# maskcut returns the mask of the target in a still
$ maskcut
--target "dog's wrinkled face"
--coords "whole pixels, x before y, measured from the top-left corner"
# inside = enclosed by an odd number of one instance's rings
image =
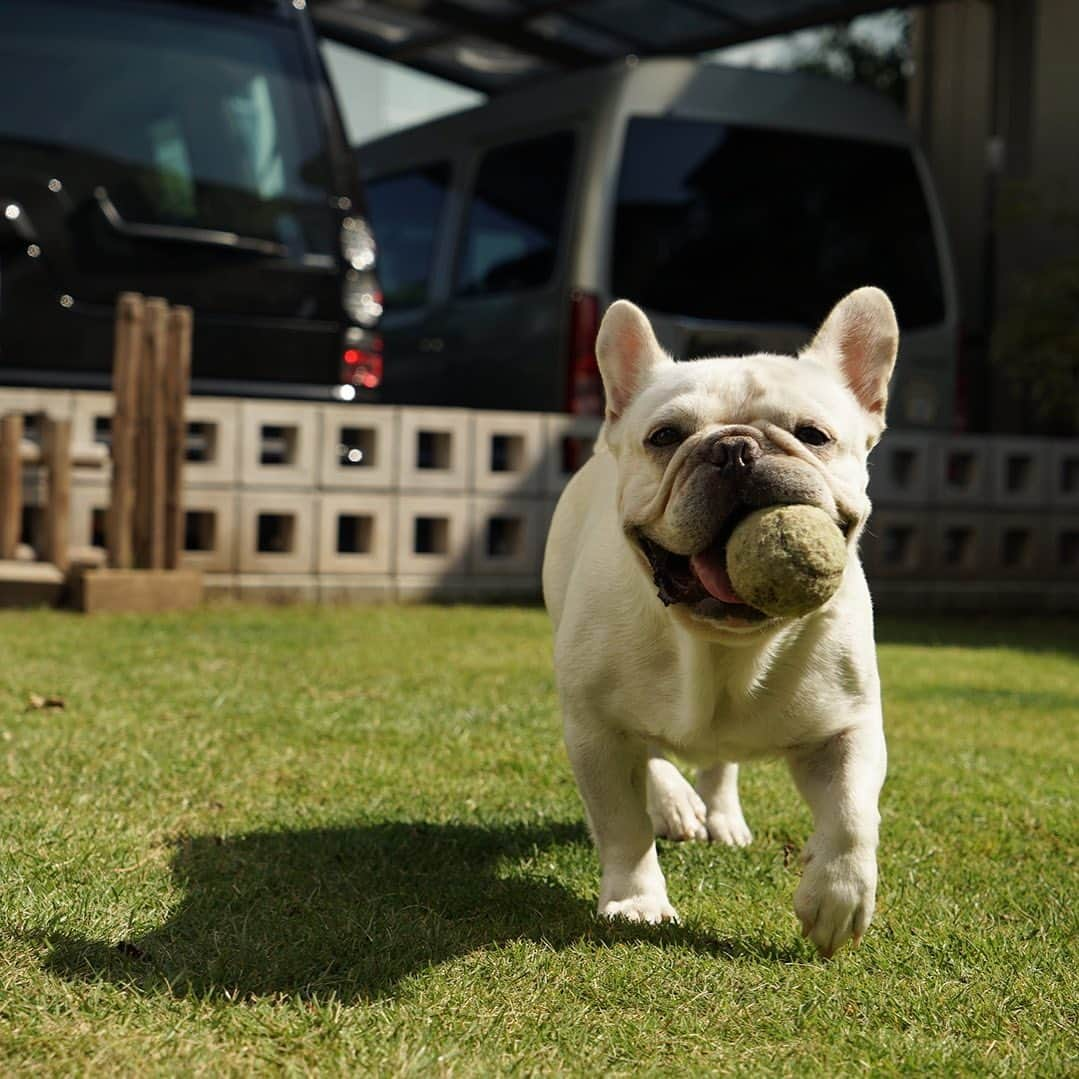
[[[754,509],[776,504],[809,504],[824,510],[846,535],[852,554],[868,513],[866,456],[883,431],[887,385],[895,359],[898,333],[891,305],[882,291],[865,287],[840,302],[800,357],[768,355],[706,359],[676,364],[662,352],[642,311],[623,300],[611,306],[602,324],[597,347],[608,403],[605,437],[619,464],[619,511],[626,535],[639,552],[642,569],[653,577],[659,597],[675,617],[694,630],[720,636],[755,630],[771,620],[740,600],[726,572],[725,545],[735,525]]]

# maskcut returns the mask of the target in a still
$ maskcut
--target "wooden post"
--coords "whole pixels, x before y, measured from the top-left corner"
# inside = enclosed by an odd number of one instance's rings
[[[69,523],[71,476],[71,420],[44,416],[42,422],[42,460],[48,471],[47,500],[44,516],[44,543],[43,560],[52,564],[63,573],[67,570],[69,562]]]
[[[107,528],[108,563],[111,568],[130,569],[133,565],[133,524],[135,501],[135,437],[140,363],[143,336],[144,304],[142,296],[136,293],[122,293],[118,299],[115,327],[113,373],[114,409],[111,430],[112,481]]]
[[[163,298],[148,298],[145,303],[145,316],[142,359],[139,374],[139,406],[136,430],[136,471],[135,554],[137,567],[147,569],[162,569],[165,561],[165,480],[166,473],[165,406],[165,378],[168,305]]]
[[[192,311],[190,307],[177,306],[170,309],[168,323],[168,342],[165,377],[166,397],[166,507],[165,568],[178,570],[183,550],[184,528],[183,474],[185,456],[186,428],[185,409],[190,380],[192,334]]]
[[[22,506],[22,469],[20,449],[23,432],[23,418],[21,414],[11,414],[0,418],[0,559],[7,560],[14,559],[21,532]]]

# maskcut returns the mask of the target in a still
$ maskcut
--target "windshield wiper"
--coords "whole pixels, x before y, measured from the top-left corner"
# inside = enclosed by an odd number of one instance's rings
[[[94,196],[105,220],[116,233],[135,239],[177,242],[276,258],[288,258],[288,250],[284,245],[274,242],[240,235],[229,231],[183,226],[170,226],[126,221],[112,201],[106,189],[102,185],[94,189]]]

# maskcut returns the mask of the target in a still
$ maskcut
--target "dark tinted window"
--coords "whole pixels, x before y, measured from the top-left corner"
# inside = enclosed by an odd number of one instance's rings
[[[945,313],[937,255],[923,190],[910,152],[905,147],[698,121],[637,117],[630,122],[618,190],[612,275],[613,292],[655,310],[702,318],[814,325],[847,290],[866,284],[880,285],[892,297],[901,326],[916,327],[940,321]]]
[[[492,149],[481,159],[457,272],[457,292],[461,295],[481,295],[543,286],[552,276],[565,212],[572,161],[574,138],[568,131]]]
[[[390,310],[421,306],[426,302],[435,246],[446,203],[450,172],[449,164],[439,163],[371,181],[366,186],[369,211],[379,249],[379,273],[386,305]]]
[[[20,160],[87,190],[102,186],[122,216],[130,222],[221,230],[280,243],[293,255],[335,253],[337,241],[323,162],[322,127],[294,22],[270,15],[216,10],[209,6],[58,0],[0,0],[0,161],[16,147]]]

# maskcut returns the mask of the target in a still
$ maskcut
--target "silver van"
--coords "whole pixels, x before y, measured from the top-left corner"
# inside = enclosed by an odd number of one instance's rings
[[[650,313],[662,344],[681,360],[717,353],[797,350],[840,295],[861,284],[878,284],[893,298],[904,338],[890,421],[904,426],[949,427],[952,418],[957,358],[956,291],[940,209],[922,156],[897,110],[873,93],[816,77],[729,68],[693,60],[630,60],[496,98],[482,106],[365,144],[357,151],[381,256],[386,364],[383,401],[598,414],[603,404],[593,351],[598,318],[613,298],[630,298]]]

